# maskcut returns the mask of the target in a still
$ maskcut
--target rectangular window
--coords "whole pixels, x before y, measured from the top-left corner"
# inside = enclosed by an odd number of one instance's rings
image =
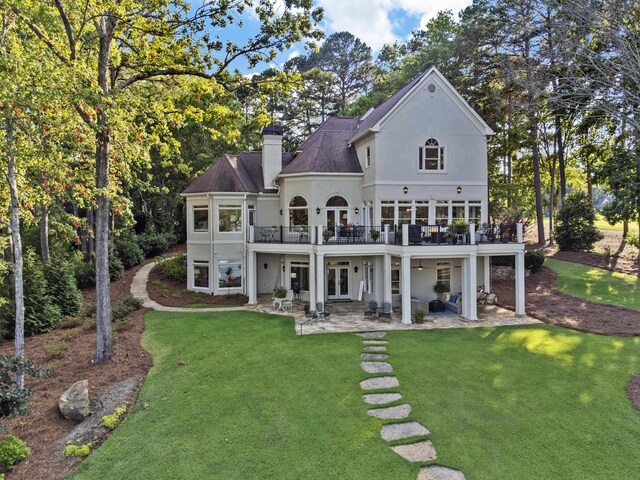
[[[440,146],[419,146],[418,165],[418,171],[444,171],[445,166],[444,147]]]
[[[459,220],[465,221],[465,210],[464,203],[455,203],[455,201],[452,205],[452,221]]]
[[[429,210],[428,206],[428,202],[416,202],[415,213],[415,224],[418,225],[425,226],[429,224],[428,211]]]
[[[367,294],[372,294],[374,289],[373,283],[374,275],[374,268],[372,263],[365,263],[365,275],[364,277],[365,285],[364,289]]]
[[[198,205],[193,207],[193,228],[194,232],[208,232],[209,226],[208,227],[209,219],[209,211],[207,206]]]
[[[222,260],[218,262],[218,284],[219,288],[238,288],[242,287],[242,263],[238,261],[230,261]]]
[[[256,224],[256,213],[255,206],[253,205],[249,205],[248,210],[248,226],[255,226]]]
[[[436,217],[436,224],[442,226],[448,225],[449,221],[449,209],[448,202],[438,202],[436,205],[436,209],[435,213]]]
[[[468,221],[471,225],[472,224],[480,225],[481,221],[481,205],[478,203],[473,202],[475,203],[469,203],[469,214]]]
[[[209,288],[209,262],[203,261],[193,261],[193,281],[194,287],[201,288]]]
[[[398,209],[398,225],[406,224],[410,224],[411,222],[412,204],[399,204]]]
[[[451,291],[451,266],[449,262],[436,262],[437,278],[437,283],[442,283],[447,287],[447,291]]]
[[[290,271],[291,289],[295,291],[297,289],[301,291],[309,291],[309,266],[308,262],[291,262]]]
[[[242,228],[242,223],[241,212],[242,214],[241,206],[237,205],[230,205],[226,206],[218,206],[219,216],[219,232],[228,232],[226,233],[240,232]]]
[[[365,164],[367,168],[371,166],[371,151],[370,147],[367,146],[366,149],[366,162]]]
[[[394,201],[383,201],[381,208],[381,223],[384,227],[384,225],[388,225],[392,228],[395,224],[394,211]]]
[[[308,209],[305,207],[301,208],[298,207],[294,208],[290,208],[289,212],[290,222],[290,227],[302,226],[306,226],[309,224],[308,217]]]
[[[392,294],[399,294],[400,292],[400,270],[398,269],[392,269],[391,272],[391,290]]]

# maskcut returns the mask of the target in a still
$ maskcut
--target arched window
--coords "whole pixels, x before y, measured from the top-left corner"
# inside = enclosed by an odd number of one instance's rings
[[[333,196],[327,201],[326,206],[329,207],[348,207],[348,203],[343,197],[339,196]]]
[[[290,227],[299,226],[304,226],[308,225],[308,214],[307,201],[303,197],[299,196],[294,196],[291,200],[289,204],[289,211]]]
[[[425,143],[424,146],[419,147],[418,170],[421,171],[443,171],[445,167],[444,146],[440,145],[437,139],[433,138],[429,138]]]

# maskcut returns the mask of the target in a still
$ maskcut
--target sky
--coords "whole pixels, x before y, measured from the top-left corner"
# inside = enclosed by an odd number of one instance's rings
[[[456,17],[459,12],[471,4],[471,0],[315,0],[313,5],[324,8],[324,18],[320,26],[327,36],[338,31],[348,31],[371,47],[375,55],[384,44],[408,40],[411,31],[422,27],[441,10],[451,10]],[[225,29],[220,37],[240,43],[257,30],[258,24],[255,16],[248,15],[242,29],[235,26]],[[288,51],[278,55],[274,66],[278,67],[294,56],[305,53],[303,45],[295,45]],[[261,65],[252,72],[246,71],[246,64],[239,63],[234,66],[246,73],[259,73],[269,65]],[[190,0],[193,5],[200,4],[202,0]],[[280,10],[284,0],[276,0]]]

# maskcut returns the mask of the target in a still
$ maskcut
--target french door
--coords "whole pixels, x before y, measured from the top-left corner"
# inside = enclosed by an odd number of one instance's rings
[[[349,271],[350,273],[349,265],[328,265],[327,288],[327,299],[331,300],[350,299],[350,284]]]

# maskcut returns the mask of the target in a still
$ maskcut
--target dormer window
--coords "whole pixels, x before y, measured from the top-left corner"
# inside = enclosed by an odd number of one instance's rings
[[[437,139],[433,138],[429,138],[424,145],[419,147],[418,170],[421,171],[444,171],[445,168],[444,147],[440,145]]]

